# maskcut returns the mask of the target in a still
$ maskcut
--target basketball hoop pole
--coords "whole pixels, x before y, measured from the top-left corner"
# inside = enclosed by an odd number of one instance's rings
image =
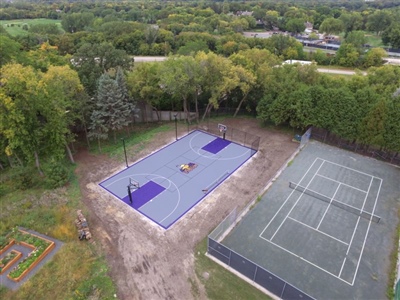
[[[127,186],[128,190],[128,193],[130,204],[134,203],[133,202],[132,198],[130,185]]]
[[[126,150],[125,141],[123,137],[122,139],[123,145],[125,157],[126,166],[128,169],[128,164]]]
[[[225,140],[225,137],[226,131],[223,131],[223,140]]]

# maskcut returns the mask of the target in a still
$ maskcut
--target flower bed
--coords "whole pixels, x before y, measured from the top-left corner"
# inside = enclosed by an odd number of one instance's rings
[[[15,240],[15,244],[20,244],[33,250],[32,252],[17,265],[7,276],[9,279],[19,282],[30,271],[55,247],[55,243],[46,239],[24,231],[20,229],[14,230],[9,234],[7,238]]]
[[[4,253],[11,247],[15,244],[15,240],[13,239],[8,239],[8,241],[7,239],[8,243],[4,243],[0,249],[0,255]]]
[[[0,274],[4,273],[7,270],[17,261],[22,257],[22,253],[18,251],[14,250],[11,250],[7,255],[0,260]]]

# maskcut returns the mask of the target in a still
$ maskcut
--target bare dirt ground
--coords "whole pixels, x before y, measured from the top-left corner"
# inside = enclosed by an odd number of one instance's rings
[[[255,199],[273,176],[298,147],[297,143],[292,142],[292,135],[260,127],[256,119],[226,119],[225,124],[261,137],[259,152],[240,168],[236,172],[168,230],[162,229],[100,188],[98,183],[126,167],[124,163],[104,156],[93,155],[84,150],[78,153],[76,159],[78,163],[77,173],[79,178],[84,201],[90,212],[89,221],[95,242],[103,247],[110,269],[111,276],[117,286],[117,295],[119,299],[208,299],[205,290],[194,271],[194,248],[237,205],[240,211],[246,204]],[[159,133],[141,152],[134,155],[128,151],[130,164],[175,140],[175,128],[168,132]],[[200,288],[194,296],[192,292],[193,281]]]

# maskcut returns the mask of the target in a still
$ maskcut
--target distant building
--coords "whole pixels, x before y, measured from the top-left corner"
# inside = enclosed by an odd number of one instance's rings
[[[315,62],[311,61],[296,60],[292,59],[293,60],[287,60],[282,63],[283,64],[296,64],[307,65],[316,64]]]
[[[305,27],[305,33],[309,33],[308,34],[312,32],[313,32],[313,24],[307,21],[307,22],[304,23]]]
[[[236,14],[238,16],[252,16],[253,12],[251,11],[237,11]]]

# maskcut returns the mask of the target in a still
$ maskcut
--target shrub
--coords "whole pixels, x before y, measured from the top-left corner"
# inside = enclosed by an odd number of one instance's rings
[[[67,167],[60,162],[54,159],[53,159],[45,166],[44,171],[46,175],[46,187],[52,189],[60,187],[64,185],[68,182],[69,178],[69,172]]]

